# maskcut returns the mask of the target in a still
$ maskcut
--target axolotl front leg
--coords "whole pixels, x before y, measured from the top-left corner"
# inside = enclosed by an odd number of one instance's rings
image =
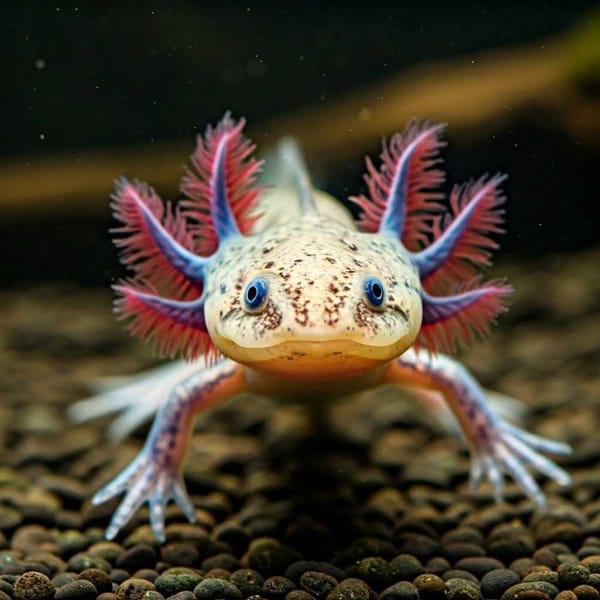
[[[165,538],[164,526],[165,506],[170,499],[174,499],[191,522],[195,519],[195,510],[187,494],[182,478],[182,469],[196,413],[206,409],[248,389],[243,367],[227,359],[212,367],[201,370],[175,387],[157,414],[147,439],[140,453],[123,472],[96,493],[92,500],[93,504],[99,504],[127,490],[126,496],[114,514],[106,533],[106,539],[112,539],[145,501],[149,502],[152,530],[161,543]]]
[[[411,349],[391,363],[384,375],[384,381],[429,390],[439,393],[457,420],[472,454],[470,485],[471,489],[475,488],[484,476],[490,481],[496,500],[500,501],[503,496],[503,472],[507,472],[539,508],[545,505],[544,494],[526,467],[533,469],[553,479],[563,486],[570,483],[569,474],[539,452],[561,455],[570,453],[569,445],[531,434],[509,423],[498,416],[486,400],[485,392],[465,367],[451,358],[442,354],[431,355],[428,351]]]

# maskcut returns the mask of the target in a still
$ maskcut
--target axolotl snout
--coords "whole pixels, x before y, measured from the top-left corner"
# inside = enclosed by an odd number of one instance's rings
[[[200,138],[181,188],[186,197],[173,211],[145,184],[119,179],[113,199],[114,216],[122,223],[115,241],[134,277],[115,286],[117,314],[129,320],[131,332],[153,343],[160,352],[189,360],[137,377],[128,384],[76,405],[74,412],[79,419],[122,409],[119,428],[122,434],[156,410],[156,418],[143,448],[129,466],[95,495],[97,504],[126,492],[105,534],[112,539],[142,503],[149,502],[153,532],[163,541],[166,503],[173,498],[191,521],[196,516],[181,475],[195,414],[246,390],[277,397],[302,394],[314,388],[333,395],[390,383],[406,387],[418,398],[440,403],[453,413],[472,454],[471,486],[488,478],[497,500],[502,498],[504,472],[510,474],[537,506],[544,506],[544,495],[529,470],[535,470],[565,485],[570,476],[542,453],[567,454],[569,446],[528,433],[498,415],[472,374],[447,354],[487,333],[511,288],[502,281],[483,282],[479,273],[496,245],[489,235],[501,231],[504,176],[484,177],[453,189],[447,210],[439,201],[443,172],[438,168],[442,126],[414,122],[383,146],[380,168],[367,159],[366,194],[351,199],[363,210],[356,224],[344,206],[313,188],[297,149],[290,142],[281,146],[281,187],[265,190],[256,182],[262,163],[251,157],[255,146],[243,136],[244,120],[236,122],[228,115]]]

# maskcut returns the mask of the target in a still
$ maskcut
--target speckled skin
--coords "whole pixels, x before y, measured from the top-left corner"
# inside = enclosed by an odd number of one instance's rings
[[[359,232],[331,219],[309,214],[254,236],[228,242],[219,250],[208,271],[205,315],[211,338],[226,356],[261,370],[306,380],[361,374],[379,363],[388,361],[402,353],[415,340],[421,320],[420,281],[416,270],[403,246],[390,236],[375,236]],[[269,281],[269,297],[266,307],[255,315],[242,307],[242,294],[248,282],[261,274]],[[374,311],[364,298],[363,282],[366,275],[377,275],[386,286],[386,305]],[[316,362],[310,369],[301,363],[312,358]]]
[[[419,389],[426,398],[444,405],[454,414],[472,454],[471,485],[488,478],[498,501],[502,498],[503,472],[509,473],[540,508],[544,505],[544,495],[526,467],[536,470],[566,485],[570,476],[539,452],[568,453],[568,446],[527,433],[499,417],[487,401],[486,394],[468,371],[451,357],[412,348],[420,330],[423,313],[420,276],[410,254],[392,234],[358,232],[344,209],[332,205],[332,199],[307,188],[305,173],[299,173],[300,189],[286,185],[266,195],[262,208],[267,210],[251,235],[236,235],[224,240],[206,266],[204,315],[209,336],[223,356],[215,363],[177,364],[165,373],[145,375],[128,386],[82,405],[84,417],[106,411],[106,402],[123,395],[118,408],[135,413],[142,402],[159,409],[150,434],[138,457],[118,476],[95,495],[93,503],[101,503],[123,492],[127,492],[105,535],[112,539],[142,503],[149,502],[152,528],[158,540],[165,540],[164,525],[165,504],[173,498],[191,521],[196,513],[186,494],[181,472],[195,414],[242,392],[255,392],[276,397],[301,396],[318,391],[323,397],[391,383]],[[242,303],[247,284],[259,275],[268,281],[268,298],[256,311]],[[375,307],[365,298],[365,277],[376,276],[386,289],[383,305]]]

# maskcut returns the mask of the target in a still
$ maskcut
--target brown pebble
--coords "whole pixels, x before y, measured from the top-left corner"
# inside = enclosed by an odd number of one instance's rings
[[[117,559],[115,565],[119,568],[124,569],[130,572],[134,572],[142,568],[153,568],[156,562],[156,553],[153,547],[144,544],[140,544],[131,547],[120,555]]]
[[[445,596],[445,583],[439,576],[429,573],[424,573],[415,578],[413,582],[419,593],[421,600],[442,600]]]
[[[370,591],[368,586],[361,580],[353,578],[348,578],[339,583],[328,595],[326,600],[369,600],[370,596]]]
[[[57,590],[53,600],[95,600],[98,594],[95,586],[89,580],[77,580],[66,584]]]
[[[600,599],[600,592],[593,587],[589,585],[581,584],[572,589],[578,600],[596,600]]]
[[[16,580],[13,587],[13,593],[15,600],[49,600],[54,597],[55,589],[47,575],[33,571],[20,575]]]
[[[112,591],[112,582],[108,574],[100,569],[94,568],[90,568],[79,573],[78,578],[84,580],[90,581],[95,587],[98,594]]]
[[[150,591],[156,591],[156,588],[153,583],[143,579],[130,578],[121,583],[116,593],[118,600],[142,600],[147,598],[146,593]]]
[[[576,595],[573,591],[569,590],[563,590],[553,599],[556,600],[577,600],[577,596]]]

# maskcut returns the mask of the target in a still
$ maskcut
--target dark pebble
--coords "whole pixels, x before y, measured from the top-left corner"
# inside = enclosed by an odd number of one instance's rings
[[[533,561],[537,564],[545,565],[552,569],[556,569],[558,567],[559,563],[556,553],[547,545],[539,548],[533,553],[532,557]]]
[[[57,590],[54,599],[57,600],[95,600],[98,594],[96,587],[89,580],[78,580],[66,584]]]
[[[158,576],[160,574],[154,569],[147,568],[143,568],[138,570],[132,574],[132,578],[144,579],[153,583]]]
[[[296,552],[281,544],[277,540],[270,538],[259,538],[252,541],[249,547],[247,555],[248,567],[253,569],[268,577],[280,573],[285,572],[287,567],[292,563],[297,561],[299,557]]]
[[[450,569],[443,574],[442,578],[445,582],[451,579],[456,578],[464,579],[473,583],[478,584],[479,582],[478,578],[471,573],[458,569]]]
[[[577,600],[577,596],[576,595],[573,591],[569,590],[564,590],[559,593],[554,599],[555,600]]]
[[[123,569],[113,569],[109,574],[111,581],[117,584],[120,584],[130,578],[130,573]]]
[[[583,565],[579,564],[562,563],[557,569],[559,584],[562,589],[572,589],[579,585],[587,584],[590,573],[589,569]]]
[[[264,581],[261,591],[262,596],[270,600],[283,600],[288,593],[296,589],[296,585],[289,579],[283,576],[272,576]]]
[[[358,579],[352,578],[348,578],[339,583],[327,596],[327,600],[369,600],[370,596],[370,590],[366,583]]]
[[[475,583],[466,579],[457,577],[449,579],[445,582],[445,596],[447,600],[479,600],[480,596],[479,586]]]
[[[231,574],[231,572],[227,570],[219,568],[215,568],[205,572],[204,576],[208,578],[214,578],[223,579],[229,581]]]
[[[62,587],[64,585],[72,582],[78,580],[78,574],[71,572],[64,572],[55,576],[51,581],[52,585],[56,588]]]
[[[556,587],[560,587],[559,582],[559,578],[557,572],[550,570],[542,571],[532,572],[524,576],[522,579],[523,582],[538,581],[544,581],[556,586]]]
[[[481,532],[477,529],[473,527],[459,527],[445,533],[442,537],[441,541],[444,546],[449,544],[461,542],[474,544],[478,546],[482,546],[484,542],[484,538]]]
[[[600,594],[593,586],[583,584],[575,587],[572,591],[574,592],[578,600],[596,600],[600,599]]]
[[[98,557],[103,559],[111,564],[115,563],[117,559],[124,551],[123,547],[119,543],[107,541],[103,541],[92,545],[87,550],[87,554],[91,556]]]
[[[380,600],[420,600],[419,592],[416,586],[412,583],[408,581],[401,581],[385,589],[380,595]]]
[[[524,557],[524,558],[517,559],[509,564],[509,569],[513,571],[522,577],[527,569],[531,567],[534,563],[531,558]]]
[[[239,589],[232,583],[221,579],[211,578],[206,578],[196,585],[193,591],[195,600],[242,600],[242,595]]]
[[[427,562],[425,566],[425,572],[435,574],[440,576],[452,567],[446,558],[440,557],[434,557]]]
[[[317,600],[312,595],[303,590],[293,590],[287,594],[285,600]]]
[[[596,555],[587,556],[581,560],[581,564],[587,567],[590,573],[600,573],[600,555],[596,554]]]
[[[256,571],[252,569],[238,569],[231,574],[229,581],[237,587],[245,598],[250,596],[259,594],[265,579]]]
[[[599,591],[600,591],[600,573],[591,573],[588,579],[588,580],[587,584],[592,586]]]
[[[181,591],[168,597],[168,600],[194,600],[194,595],[192,591]]]
[[[455,542],[450,544],[443,546],[441,552],[444,557],[448,559],[450,563],[454,563],[463,558],[468,557],[485,556],[485,551],[481,546],[465,542]]]
[[[170,596],[182,591],[193,591],[196,585],[202,580],[202,576],[192,569],[187,567],[175,567],[166,570],[154,580],[154,584],[157,590],[166,596]]]
[[[285,576],[298,583],[300,580],[301,575],[307,571],[316,571],[321,573],[325,573],[340,581],[346,578],[346,574],[345,571],[330,563],[318,561],[306,560],[302,560],[292,564],[286,569]]]
[[[232,572],[240,568],[239,560],[233,555],[226,553],[220,553],[213,556],[209,557],[202,561],[201,568],[206,571],[217,568],[227,570]]]
[[[424,570],[422,565],[418,558],[410,554],[400,554],[392,559],[390,562],[390,566],[393,572],[394,579],[401,581],[412,581],[414,578],[423,573]]]
[[[148,596],[147,597],[148,592],[156,591],[154,584],[144,579],[133,578],[129,578],[119,585],[117,592],[116,592],[118,600],[143,600],[141,599],[147,600]]]
[[[201,556],[200,552],[194,544],[190,542],[174,542],[166,545],[161,548],[161,556],[162,560],[175,566],[189,566],[197,565],[200,560]]]
[[[525,598],[528,600],[552,600],[558,593],[557,587],[547,582],[522,582],[508,588],[501,597],[501,600],[519,600]]]
[[[33,562],[42,564],[49,568],[52,576],[67,569],[67,564],[58,556],[49,552],[36,552],[28,555],[26,559],[29,564]]]
[[[99,595],[96,600],[118,600],[117,594],[113,592],[106,592],[104,593]]]
[[[318,599],[326,597],[333,588],[338,584],[338,580],[334,577],[328,574],[316,571],[307,571],[300,576],[300,586],[306,591]]]
[[[119,568],[124,569],[132,573],[142,568],[151,568],[155,566],[156,560],[156,553],[153,547],[145,544],[140,544],[131,547],[120,555],[115,562],[116,567]]]
[[[54,597],[55,589],[47,575],[37,572],[29,572],[19,576],[16,580],[13,587],[13,593],[15,600],[49,600]]]
[[[112,582],[108,574],[102,570],[95,568],[91,568],[83,571],[79,574],[78,578],[84,580],[90,581],[94,585],[97,590],[98,594],[112,591]]]
[[[418,591],[421,600],[442,600],[445,596],[445,582],[437,575],[429,573],[425,573],[415,578],[413,582]]]
[[[348,574],[363,580],[369,586],[378,592],[393,584],[393,569],[387,561],[379,557],[370,557],[362,559],[355,567],[348,569]]]
[[[0,600],[12,600],[10,595],[9,594],[5,592],[0,590]]]
[[[422,561],[427,560],[440,552],[440,545],[438,541],[425,535],[415,534],[402,534],[400,541],[398,543],[398,552],[395,554],[411,554]]]
[[[531,536],[523,534],[516,536],[492,540],[488,545],[488,550],[489,554],[507,564],[516,559],[522,557],[530,556],[535,548],[535,544]]]
[[[93,568],[97,568],[108,573],[111,571],[111,566],[107,561],[99,557],[90,555],[86,553],[77,553],[68,560],[67,569],[74,572],[79,573],[87,569]]]
[[[326,527],[308,518],[301,518],[289,526],[286,531],[286,542],[292,547],[296,549],[304,555],[311,556],[317,559],[325,558],[331,555],[334,549],[334,541],[331,531]]]
[[[481,578],[480,587],[483,598],[487,600],[493,600],[500,597],[508,588],[520,582],[520,578],[518,574],[511,570],[503,568],[498,568],[488,572]]]
[[[241,555],[247,548],[250,539],[246,530],[238,523],[234,521],[227,521],[214,528],[213,537],[216,541],[225,543],[231,547],[235,554]]]
[[[467,571],[480,579],[487,573],[493,570],[503,569],[504,567],[503,563],[494,558],[485,556],[479,556],[475,557],[468,557],[461,559],[454,565],[456,569]]]

